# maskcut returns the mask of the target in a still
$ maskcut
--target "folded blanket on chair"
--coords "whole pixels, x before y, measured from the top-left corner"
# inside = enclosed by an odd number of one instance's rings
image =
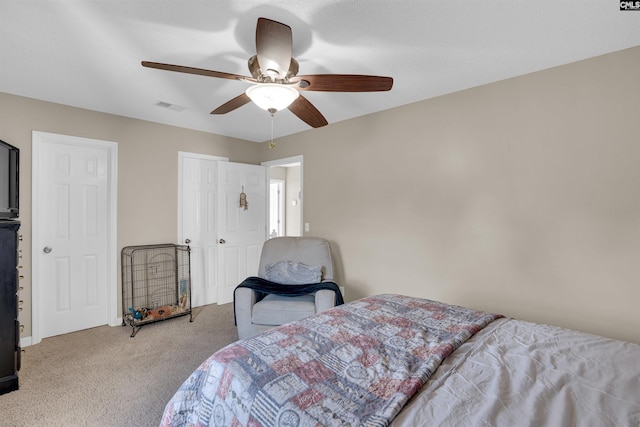
[[[274,294],[292,297],[315,293],[317,291],[325,289],[332,290],[336,295],[336,306],[344,304],[343,297],[338,285],[334,282],[328,281],[318,283],[293,285],[276,283],[259,277],[248,277],[234,289],[234,302],[235,300],[235,291],[239,288],[249,288],[257,292],[256,302],[260,301],[264,297],[269,294]],[[234,323],[235,321],[235,303],[234,305]]]

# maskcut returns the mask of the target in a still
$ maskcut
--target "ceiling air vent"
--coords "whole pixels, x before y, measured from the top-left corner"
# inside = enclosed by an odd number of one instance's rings
[[[159,107],[160,107],[180,112],[186,110],[186,107],[166,102],[162,101],[158,101],[155,105]]]

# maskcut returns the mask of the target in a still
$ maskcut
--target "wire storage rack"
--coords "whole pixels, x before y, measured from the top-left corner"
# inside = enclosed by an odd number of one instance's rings
[[[129,324],[132,328],[131,337],[134,337],[140,328],[147,324],[181,316],[189,315],[192,323],[190,251],[189,246],[170,244],[159,244],[124,247],[121,252],[123,326]]]

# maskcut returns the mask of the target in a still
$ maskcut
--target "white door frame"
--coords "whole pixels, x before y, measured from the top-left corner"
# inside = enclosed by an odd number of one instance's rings
[[[118,144],[115,142],[63,135],[37,131],[32,131],[32,138],[32,250],[31,257],[32,267],[31,272],[32,280],[31,284],[32,296],[32,325],[31,344],[36,344],[42,341],[40,323],[45,320],[40,318],[40,284],[39,269],[40,265],[39,229],[38,225],[45,214],[38,204],[41,191],[39,187],[39,175],[41,168],[41,147],[46,144],[46,140],[57,140],[68,144],[92,148],[98,148],[106,150],[109,156],[108,185],[107,195],[108,199],[107,218],[108,227],[107,234],[107,317],[104,322],[112,327],[122,324],[122,319],[118,309],[118,291],[117,268],[118,263],[117,240],[117,152]]]
[[[300,163],[300,193],[299,197],[300,203],[300,236],[304,236],[304,172],[303,174],[304,166],[303,155],[294,156],[260,163],[268,168],[273,167],[288,165],[294,163]],[[265,207],[266,211],[266,218],[269,218],[269,203],[267,203]]]

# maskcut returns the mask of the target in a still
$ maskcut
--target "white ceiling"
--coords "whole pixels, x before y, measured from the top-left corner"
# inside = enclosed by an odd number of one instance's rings
[[[225,115],[209,115],[210,111],[247,89],[243,82],[144,68],[139,63],[144,60],[197,67],[249,76],[246,60],[255,53],[255,28],[257,17],[266,17],[289,25],[293,32],[293,52],[300,65],[300,74],[336,73],[393,76],[395,85],[390,92],[366,93],[307,92],[303,93],[331,123],[622,49],[640,45],[640,11],[620,11],[618,0],[313,0],[223,0],[0,0],[0,92],[12,94],[259,142],[271,139],[271,117],[251,103]],[[288,110],[275,114],[274,135],[278,137],[311,129]],[[159,101],[186,107],[182,112],[157,106]]]

